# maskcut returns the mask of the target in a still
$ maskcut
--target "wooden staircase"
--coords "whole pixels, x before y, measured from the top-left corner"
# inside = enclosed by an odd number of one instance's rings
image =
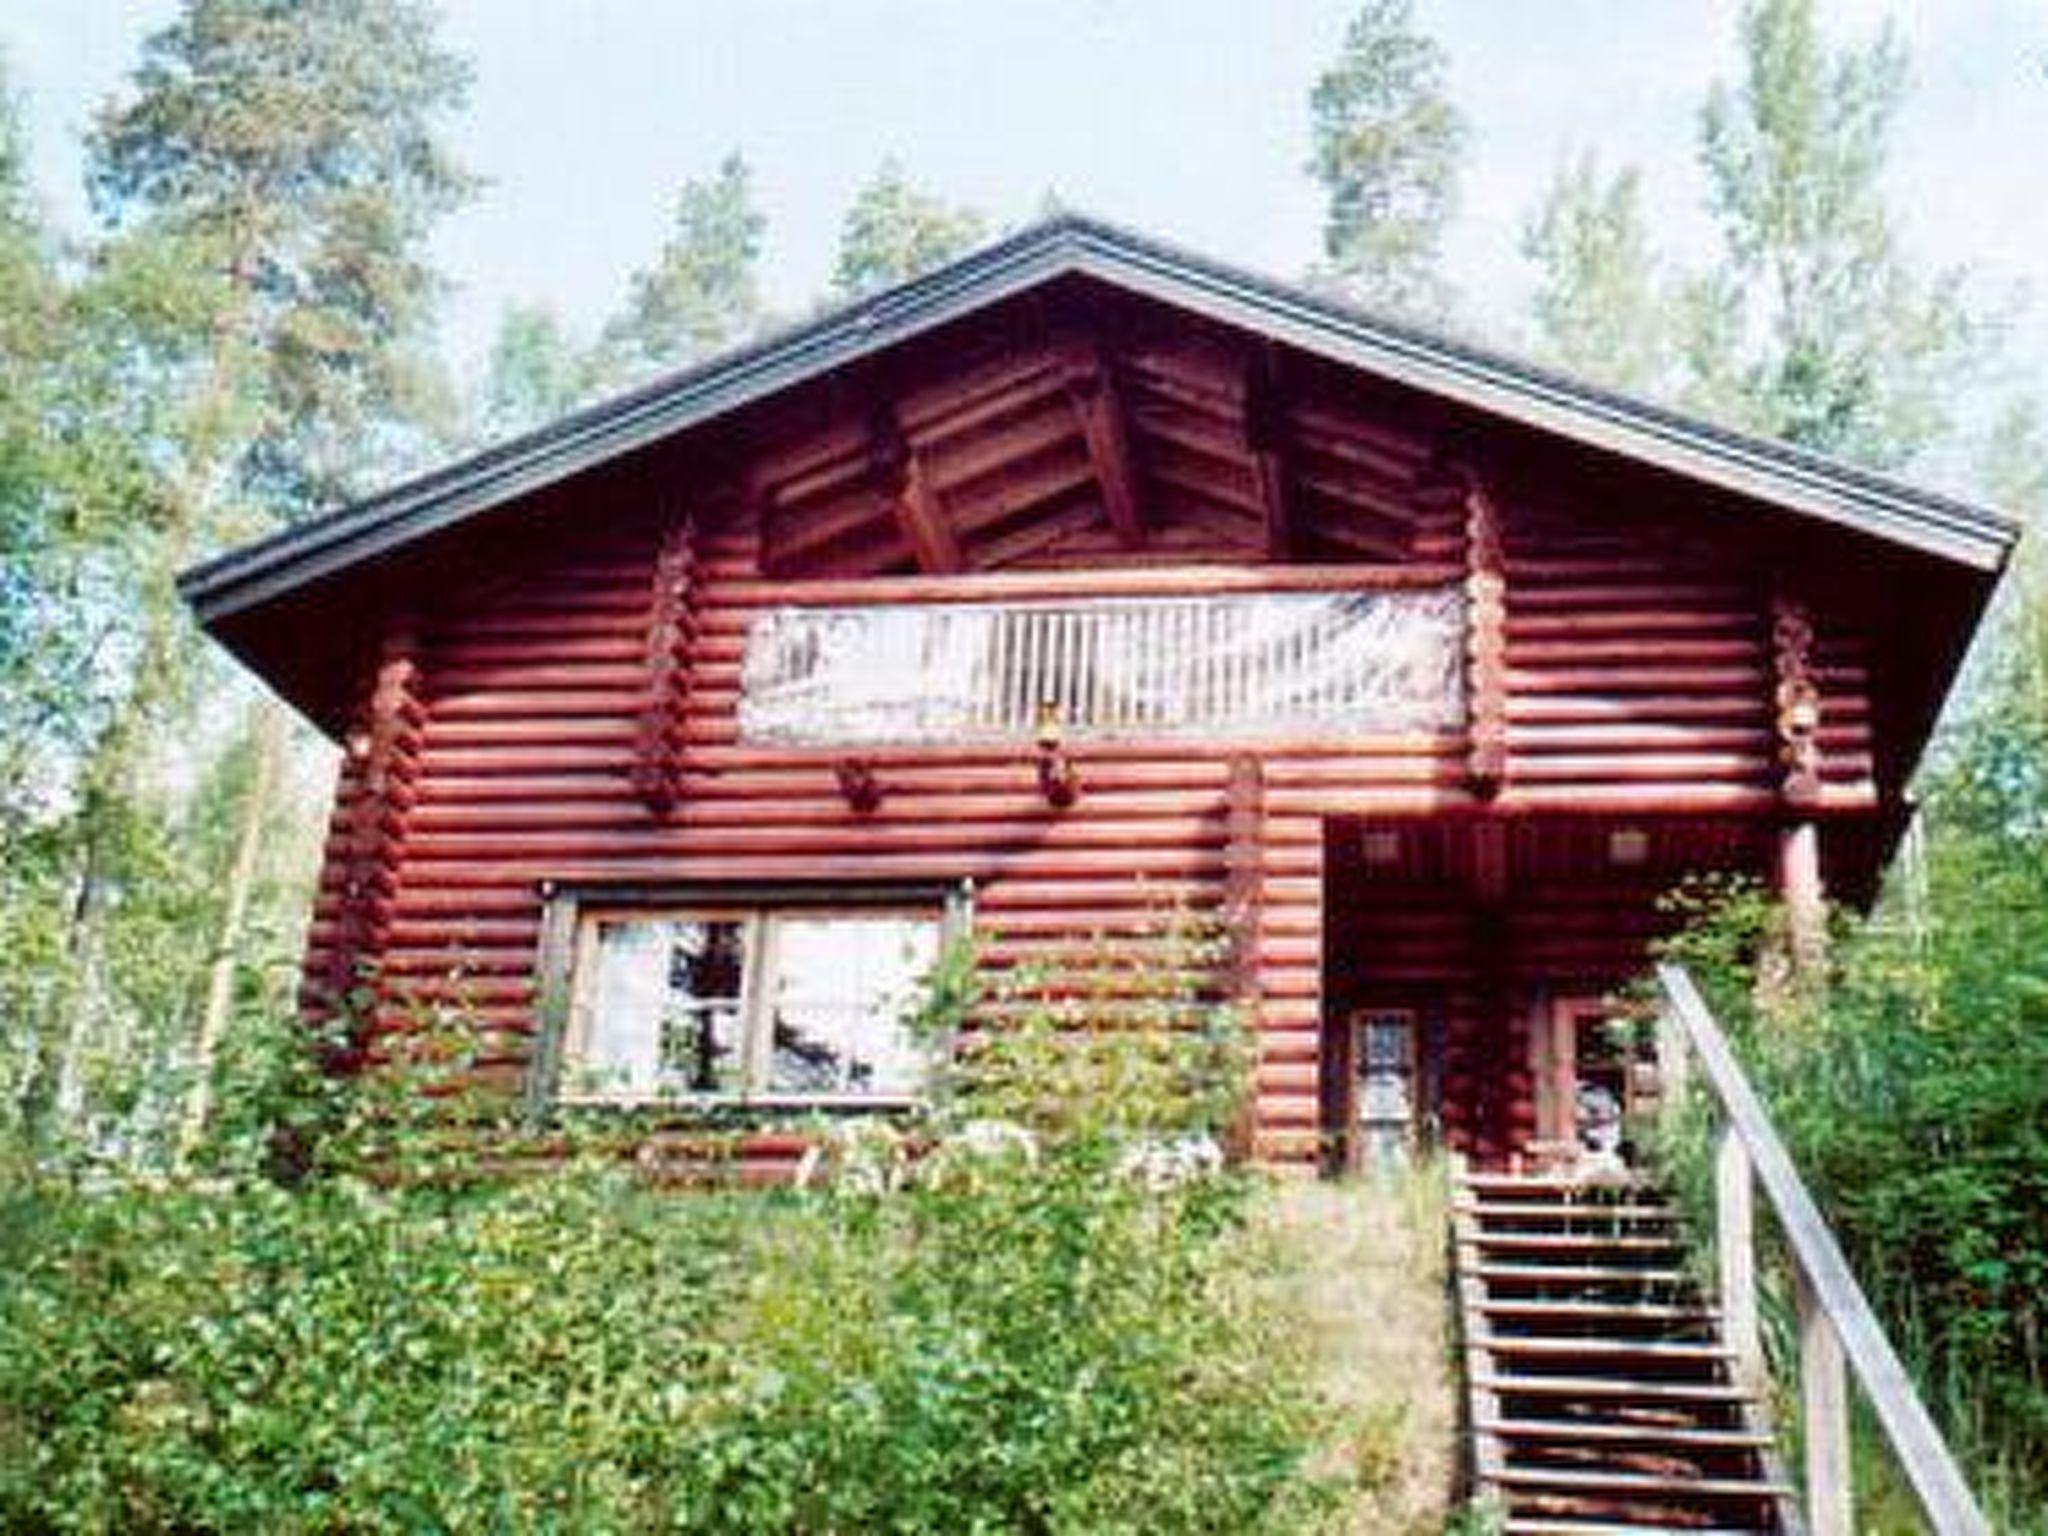
[[[1454,1271],[1466,1371],[1475,1492],[1504,1511],[1506,1533],[1552,1536],[1573,1532],[1784,1532],[1800,1530],[1793,1489],[1784,1482],[1759,1403],[1740,1381],[1716,1311],[1704,1304],[1683,1267],[1684,1237],[1673,1209],[1641,1175],[1585,1176],[1459,1173],[1453,1191]]]

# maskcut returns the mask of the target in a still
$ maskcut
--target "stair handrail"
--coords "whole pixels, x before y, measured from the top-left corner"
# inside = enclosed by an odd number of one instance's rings
[[[1805,1419],[1808,1520],[1813,1536],[1851,1536],[1848,1400],[1842,1362],[1846,1358],[1916,1496],[1923,1516],[1937,1536],[1988,1536],[1990,1528],[1949,1448],[1932,1420],[1720,1026],[1685,968],[1665,961],[1655,968],[1665,1005],[1659,1036],[1660,1066],[1672,1090],[1688,1079],[1680,1043],[1699,1064],[1724,1117],[1717,1167],[1716,1214],[1724,1325],[1746,1368],[1761,1382],[1761,1360],[1756,1321],[1751,1185],[1762,1185],[1792,1256],[1800,1319],[1800,1362]]]

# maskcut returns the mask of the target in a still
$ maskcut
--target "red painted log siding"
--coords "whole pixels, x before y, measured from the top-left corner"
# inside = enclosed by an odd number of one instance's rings
[[[1138,927],[1165,902],[1213,906],[1223,890],[1229,747],[1182,743],[1077,748],[1082,795],[1071,811],[1053,812],[1038,794],[1028,749],[881,753],[882,805],[857,817],[838,795],[829,754],[745,745],[735,739],[740,657],[748,618],[769,603],[859,599],[862,583],[763,582],[754,527],[739,518],[701,526],[683,797],[670,817],[653,816],[632,783],[656,542],[652,535],[605,534],[596,515],[588,539],[562,547],[548,571],[423,620],[420,685],[427,708],[415,803],[397,828],[397,889],[384,933],[385,1028],[403,1028],[418,1009],[453,1009],[481,1024],[488,1067],[510,1081],[522,1072],[533,1027],[539,880],[976,880],[978,925],[1001,960],[1104,929]],[[1763,606],[1758,582],[1675,555],[1657,530],[1585,533],[1508,511],[1508,752],[1502,812],[1652,807],[1768,813],[1775,807]],[[1326,816],[1413,815],[1470,807],[1462,737],[1264,747],[1263,843],[1256,970],[1260,1045],[1254,1146],[1266,1158],[1308,1162],[1317,1154]],[[1824,631],[1826,781],[1837,806],[1869,796],[1866,681],[1852,640]],[[1526,1049],[1478,1025],[1455,1032],[1451,1088],[1467,1090],[1490,1139],[1526,1129]],[[1408,923],[1461,1013],[1472,1014],[1469,921],[1454,909],[1387,915]],[[307,969],[320,976],[340,932],[342,837],[354,780],[346,767]],[[874,594],[974,590],[974,577],[875,583]],[[1571,947],[1568,931],[1548,929],[1516,948]]]

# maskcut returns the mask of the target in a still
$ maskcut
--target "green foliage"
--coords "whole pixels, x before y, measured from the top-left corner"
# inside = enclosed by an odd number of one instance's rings
[[[950,1113],[970,1119],[995,1120],[1054,1135],[1099,1134],[1143,1138],[1227,1135],[1248,1094],[1253,1042],[1216,989],[1228,942],[1215,925],[1169,910],[1140,932],[1099,938],[1068,964],[1037,963],[987,975],[966,943],[941,961],[919,1026],[938,1040],[954,1043],[941,1099]]]
[[[1970,310],[1961,273],[1918,273],[1899,248],[1882,188],[1891,131],[1905,85],[1905,55],[1890,29],[1867,48],[1830,51],[1818,33],[1812,0],[1749,0],[1740,24],[1741,72],[1735,83],[1716,83],[1702,111],[1700,156],[1721,251],[1715,265],[1687,272],[1661,260],[1641,224],[1636,173],[1631,169],[1604,183],[1588,160],[1559,176],[1530,222],[1523,252],[1538,266],[1537,343],[1546,356],[1592,380],[1660,393],[1717,420],[1879,468],[1896,469],[1938,445],[1953,428],[1958,390],[1989,350],[1998,327]]]
[[[255,773],[247,751],[283,733],[232,724],[246,687],[210,666],[172,591],[175,572],[211,547],[323,505],[371,469],[383,475],[434,438],[441,393],[427,347],[438,285],[421,252],[431,224],[469,189],[439,140],[441,116],[461,98],[465,71],[436,45],[430,13],[403,0],[193,0],[149,42],[126,90],[100,114],[88,144],[89,173],[106,228],[65,260],[34,221],[11,118],[0,134],[0,496],[0,831],[7,839],[0,928],[38,967],[0,984],[7,1038],[4,1118],[61,1157],[80,1151],[142,1163],[163,1156],[179,1093],[195,1089],[207,1046],[240,1006],[273,1010],[290,983],[266,961],[300,922],[304,843],[270,803],[279,749]]]
[[[744,339],[762,324],[763,310],[757,274],[767,222],[754,203],[751,170],[739,152],[729,154],[711,180],[685,182],[677,196],[673,233],[653,267],[635,274],[626,310],[606,329],[606,345],[628,374],[673,367],[709,356]]]
[[[1641,211],[1641,173],[1632,166],[1606,178],[1593,155],[1585,154],[1559,174],[1524,228],[1521,250],[1538,267],[1539,283],[1531,302],[1542,354],[1573,375],[1637,393],[1659,393],[1670,361],[1669,298]]]
[[[1324,187],[1329,201],[1322,234],[1327,266],[1320,275],[1357,300],[1395,313],[1437,318],[1449,305],[1451,294],[1436,271],[1443,233],[1455,209],[1456,176],[1467,129],[1445,86],[1448,57],[1439,44],[1415,28],[1410,0],[1370,0],[1349,23],[1339,57],[1319,78],[1311,93],[1313,153],[1307,169]]]
[[[236,434],[232,447],[240,476],[268,500],[305,510],[331,503],[372,465],[389,473],[393,426],[423,419],[440,388],[423,345],[438,285],[420,250],[434,220],[468,196],[473,184],[438,138],[438,119],[463,98],[467,68],[436,45],[432,14],[408,0],[190,0],[180,17],[147,41],[131,94],[102,112],[90,143],[93,190],[103,211],[139,239],[177,239],[231,290],[211,332],[194,338],[221,359],[228,343],[258,427]]]
[[[1771,983],[1767,958],[1782,948],[1781,917],[1755,887],[1735,887],[1698,903],[1696,921],[1672,947],[1707,989],[1787,1143],[1932,1406],[1988,1496],[2019,1508],[2048,1495],[2041,1468],[2048,1467],[2048,964],[2048,859],[2039,833],[2024,841],[1936,820],[1925,858],[1924,889],[1913,889],[1917,869],[1867,923],[1840,923],[1827,987],[1812,993]],[[1695,1111],[1666,1145],[1701,1199],[1707,1166],[1704,1125]]]
[[[465,1528],[750,1531],[1302,1531],[1335,1509],[1334,1491],[1303,1469],[1319,1422],[1300,1326],[1266,1279],[1284,1257],[1245,1215],[1254,1187],[1234,1174],[1147,1181],[1127,1167],[1128,1132],[1084,1116],[1022,1158],[959,1148],[886,1194],[850,1180],[806,1193],[662,1195],[609,1160],[571,1163],[510,1183],[402,1178],[437,1123],[391,1114],[394,1100],[340,1105],[300,1053],[251,1065],[222,1125],[277,1128],[281,1110],[375,1139],[373,1162],[334,1152],[314,1161],[330,1171],[289,1192],[224,1158],[225,1181],[170,1187],[23,1177],[0,1187],[0,1527],[87,1530],[401,1530]]]
[[[833,286],[842,297],[857,297],[899,283],[960,256],[986,237],[986,221],[974,210],[948,202],[909,183],[896,159],[885,160],[874,178],[861,189],[843,220]]]
[[[545,306],[516,304],[502,312],[488,361],[481,405],[481,429],[485,439],[503,438],[555,420],[593,399],[604,382],[603,362],[580,343],[553,311]]]
[[[1924,281],[1898,253],[1880,182],[1905,78],[1905,56],[1890,28],[1867,48],[1829,53],[1820,42],[1811,0],[1751,0],[1742,17],[1743,73],[1737,86],[1716,85],[1702,115],[1702,158],[1727,255],[1724,280],[1745,293],[1738,353],[1722,360],[1719,383],[1734,386],[1713,402],[1724,410],[1756,412],[1755,425],[1776,436],[1880,467],[1900,465],[1946,430],[1952,389],[1978,340],[1954,273]]]

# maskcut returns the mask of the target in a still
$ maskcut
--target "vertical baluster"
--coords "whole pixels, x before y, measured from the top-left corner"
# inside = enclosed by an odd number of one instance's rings
[[[1002,608],[983,610],[982,641],[976,652],[983,657],[984,670],[978,689],[982,702],[984,732],[997,733],[1003,729],[1003,710],[1009,675],[1008,645],[1009,631]]]
[[[1072,723],[1077,717],[1076,684],[1077,626],[1072,612],[1061,612],[1056,617],[1056,652],[1059,663],[1056,696],[1060,703],[1062,717]]]
[[[1744,1385],[1754,1391],[1762,1385],[1762,1367],[1756,1291],[1753,1200],[1754,1180],[1749,1154],[1732,1126],[1722,1127],[1716,1157],[1716,1218],[1720,1300],[1728,1342],[1737,1355],[1737,1369]]]
[[[1852,1536],[1853,1524],[1849,1402],[1844,1352],[1840,1339],[1802,1267],[1794,1262],[1800,1349],[1800,1367],[1809,1536]]]
[[[1019,614],[1021,654],[1017,675],[1018,686],[1013,705],[1015,730],[1027,732],[1032,731],[1037,703],[1045,692],[1040,676],[1043,667],[1041,637],[1042,613],[1028,609]]]
[[[1216,610],[1220,641],[1219,647],[1223,668],[1223,690],[1219,714],[1222,720],[1234,719],[1240,714],[1243,673],[1243,658],[1236,626],[1231,623],[1233,612],[1219,603]]]
[[[1172,698],[1175,718],[1186,723],[1197,719],[1197,674],[1200,663],[1201,647],[1198,626],[1198,610],[1193,604],[1185,604],[1179,610],[1177,630],[1176,660]]]
[[[1087,609],[1077,615],[1083,639],[1081,666],[1082,690],[1085,696],[1079,707],[1084,722],[1091,726],[1100,726],[1104,719],[1105,703],[1102,672],[1105,629],[1112,616],[1100,609]]]
[[[1657,1014],[1655,1041],[1658,1097],[1660,1104],[1670,1110],[1682,1105],[1690,1088],[1691,1076],[1691,1059],[1681,1024],[1667,1007]]]

